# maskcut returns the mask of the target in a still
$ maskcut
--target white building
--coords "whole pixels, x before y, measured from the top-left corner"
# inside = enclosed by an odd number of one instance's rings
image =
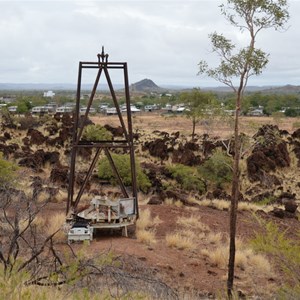
[[[53,98],[55,95],[56,94],[52,91],[48,91],[43,93],[45,94],[42,96],[47,97]]]

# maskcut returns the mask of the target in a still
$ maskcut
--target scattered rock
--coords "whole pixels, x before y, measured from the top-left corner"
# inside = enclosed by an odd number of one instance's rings
[[[300,128],[299,128],[292,133],[292,137],[295,138],[300,139]]]
[[[293,213],[293,215],[296,211],[298,206],[296,202],[293,200],[288,200],[284,203],[285,211],[291,213]]]
[[[149,200],[147,204],[152,205],[159,205],[163,203],[163,201],[160,197],[156,196],[152,196]]]
[[[148,150],[149,150],[150,155],[155,156],[153,157],[158,157],[163,160],[167,159],[169,156],[169,150],[165,140],[161,139],[157,139],[153,141],[148,141],[144,143],[143,147],[143,151]]]
[[[47,137],[46,137],[39,131],[35,129],[29,128],[27,132],[27,137],[31,138],[30,139],[30,144],[41,145],[47,140]]]
[[[115,127],[110,126],[112,125],[107,124],[103,126],[105,127],[104,128],[110,132],[111,132],[114,137],[122,137],[124,135],[124,131],[122,127],[121,126]]]

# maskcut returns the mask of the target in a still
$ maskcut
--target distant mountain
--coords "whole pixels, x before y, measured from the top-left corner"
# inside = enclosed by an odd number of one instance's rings
[[[251,93],[258,92],[265,94],[300,94],[300,86],[288,85],[284,85],[286,86],[247,86],[245,91]],[[200,89],[205,90],[212,91],[218,93],[223,93],[232,92],[232,89],[226,86],[220,86],[216,87],[204,87]]]
[[[77,84],[67,83],[0,83],[0,90],[5,91],[45,91],[49,90],[56,91],[60,91],[64,90],[75,91],[77,87]],[[130,92],[147,93],[155,92],[157,93],[176,92],[193,90],[189,86],[165,85],[159,86],[150,79],[144,79],[130,85]],[[300,86],[292,85],[286,85],[284,86],[249,86],[246,88],[246,92],[260,92],[266,94],[300,94]],[[232,89],[226,86],[219,86],[215,87],[201,87],[201,90],[205,90],[210,91],[217,93],[227,93],[232,92]],[[97,91],[108,91],[109,89],[107,83],[101,83],[98,87]],[[94,84],[83,84],[81,89],[88,92],[92,90]],[[116,83],[117,84],[113,84],[115,90],[123,90],[125,85]]]
[[[300,87],[299,85],[295,86],[296,85],[286,85],[284,86],[274,87],[266,88],[261,91],[262,93],[271,94],[300,94]]]
[[[152,80],[148,79],[144,79],[140,81],[132,84],[130,86],[130,91],[135,92],[163,92],[167,90],[165,89],[160,87],[155,84]]]

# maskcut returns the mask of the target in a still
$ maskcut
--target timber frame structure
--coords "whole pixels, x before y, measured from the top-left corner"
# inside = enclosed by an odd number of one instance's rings
[[[98,61],[94,62],[79,62],[78,78],[75,110],[74,117],[74,123],[71,156],[69,180],[67,207],[66,211],[67,215],[75,213],[86,186],[90,178],[98,160],[100,153],[104,152],[108,160],[121,189],[124,198],[134,198],[134,213],[138,218],[138,209],[137,188],[133,138],[129,86],[127,64],[126,62],[108,62],[108,54],[104,54],[104,47],[102,47],[102,53],[97,55]],[[102,74],[106,79],[109,89],[123,132],[123,137],[117,140],[83,141],[82,136],[97,89]],[[114,149],[123,149],[129,153],[130,159],[130,167],[131,181],[130,194],[124,184],[111,154]],[[94,148],[93,157],[88,168],[86,175],[78,191],[75,196],[75,183],[77,158],[78,150],[82,148]],[[97,73],[95,81],[90,95],[85,113],[82,118],[80,114],[81,88],[82,82],[82,77],[84,69],[96,69]],[[110,69],[118,69],[123,71],[124,83],[124,91],[125,95],[127,120],[124,120],[115,91],[111,79],[109,72]]]

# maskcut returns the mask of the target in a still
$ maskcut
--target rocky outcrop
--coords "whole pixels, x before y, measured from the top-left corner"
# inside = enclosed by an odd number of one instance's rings
[[[280,180],[279,180],[273,175],[269,175],[268,173],[273,172],[278,168],[282,168],[289,167],[290,163],[290,159],[288,151],[286,142],[281,139],[279,130],[277,126],[269,125],[265,125],[259,129],[258,133],[254,136],[256,143],[251,155],[247,159],[247,169],[249,180],[253,182],[256,181],[264,181],[268,186],[272,185],[276,185],[280,184]]]

